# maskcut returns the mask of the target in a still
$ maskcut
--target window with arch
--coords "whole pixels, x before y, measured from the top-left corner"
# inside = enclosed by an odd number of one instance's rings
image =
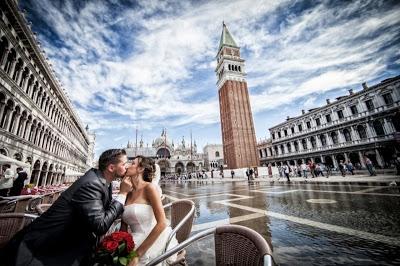
[[[291,144],[289,143],[287,143],[287,149],[289,153],[292,152],[291,148]]]
[[[333,132],[330,134],[333,144],[338,144],[338,137],[336,132]]]
[[[360,138],[361,139],[366,139],[367,137],[366,131],[364,126],[362,125],[358,125],[357,127],[357,131]]]
[[[299,151],[298,143],[296,140],[294,143],[294,148],[296,152]]]
[[[304,139],[301,141],[303,149],[307,149],[307,141]]]
[[[326,138],[324,134],[322,134],[320,135],[321,145],[324,146],[327,144]]]
[[[343,134],[345,138],[346,142],[352,141],[351,134],[349,130],[348,129],[344,129],[343,132]]]
[[[310,139],[312,147],[312,148],[316,148],[317,147],[316,140],[316,139],[313,135]]]
[[[215,157],[220,157],[220,155],[219,151],[216,151],[215,153]]]
[[[280,147],[282,154],[285,154],[284,146],[282,145],[280,145]]]
[[[376,120],[373,122],[373,126],[377,136],[384,136],[385,134],[384,129],[381,122],[382,121]]]

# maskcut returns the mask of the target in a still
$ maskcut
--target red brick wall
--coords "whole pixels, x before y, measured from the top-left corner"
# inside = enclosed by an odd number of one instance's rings
[[[256,142],[253,120],[249,98],[247,84],[246,82],[232,81],[226,81],[219,91],[220,110],[222,138],[223,138],[224,156],[226,162],[229,168],[239,168],[259,165],[259,159],[257,155]]]

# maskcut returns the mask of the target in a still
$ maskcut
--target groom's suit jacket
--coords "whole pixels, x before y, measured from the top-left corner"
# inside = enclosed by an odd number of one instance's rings
[[[95,169],[91,169],[86,174],[76,181],[65,191],[60,196],[48,210],[17,234],[5,249],[6,255],[11,260],[7,260],[8,265],[88,265],[88,259],[97,241],[97,237],[105,234],[115,219],[123,213],[124,206],[117,201],[112,201],[111,186],[106,186],[106,181],[99,170]]]

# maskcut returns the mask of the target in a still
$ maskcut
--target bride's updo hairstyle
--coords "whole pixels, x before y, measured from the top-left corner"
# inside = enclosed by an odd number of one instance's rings
[[[135,158],[138,158],[138,166],[143,168],[144,169],[143,174],[143,180],[147,182],[152,182],[152,180],[153,180],[156,168],[155,167],[155,162],[150,158],[143,156],[140,155]]]

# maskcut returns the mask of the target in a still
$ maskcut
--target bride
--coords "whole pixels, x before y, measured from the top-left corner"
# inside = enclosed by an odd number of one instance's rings
[[[167,225],[167,221],[161,201],[159,189],[152,182],[156,168],[153,160],[143,156],[137,156],[132,163],[127,169],[126,176],[130,177],[130,181],[133,188],[132,192],[128,194],[125,205],[125,210],[122,217],[121,230],[128,231],[128,226],[130,227],[135,244],[136,251],[138,256],[134,258],[130,261],[129,266],[140,265],[144,265],[163,253],[169,233],[173,230]],[[174,237],[169,247],[170,248],[178,244]],[[174,255],[167,260],[175,261],[177,255]]]

